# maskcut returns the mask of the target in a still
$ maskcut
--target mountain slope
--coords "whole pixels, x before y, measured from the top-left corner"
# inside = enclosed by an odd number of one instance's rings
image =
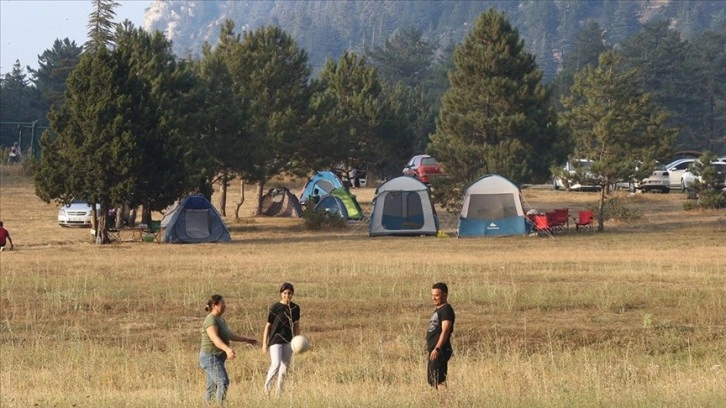
[[[526,48],[537,56],[538,63],[548,79],[555,74],[564,55],[568,52],[578,30],[587,22],[596,21],[606,30],[608,43],[614,44],[639,30],[642,23],[665,19],[686,38],[705,30],[712,29],[726,21],[726,2],[716,1],[637,0],[633,1],[581,0],[495,1],[366,1],[347,0],[325,1],[283,1],[279,0],[257,1],[222,0],[214,1],[169,1],[155,0],[147,12],[143,28],[150,30],[161,30],[173,41],[175,53],[182,57],[197,57],[204,42],[216,43],[221,24],[226,19],[233,19],[239,32],[270,24],[277,25],[289,32],[308,53],[313,67],[319,68],[327,58],[337,58],[345,49],[359,52],[376,45],[380,45],[397,29],[418,28],[433,42],[441,46],[461,40],[477,16],[489,8],[502,9],[524,38]]]

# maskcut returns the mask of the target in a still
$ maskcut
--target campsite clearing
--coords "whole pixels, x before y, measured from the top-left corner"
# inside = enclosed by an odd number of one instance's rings
[[[205,379],[197,359],[204,303],[213,292],[223,293],[228,303],[225,316],[232,329],[261,338],[268,306],[277,299],[280,282],[295,282],[297,303],[302,307],[301,329],[313,348],[297,358],[284,395],[278,400],[268,400],[261,389],[269,362],[259,349],[236,345],[238,358],[227,363],[231,379],[229,406],[374,406],[378,407],[565,406],[726,406],[726,265],[726,216],[723,211],[682,211],[683,194],[617,195],[623,205],[643,213],[639,219],[607,220],[605,233],[566,233],[550,238],[528,236],[460,239],[428,237],[369,237],[367,228],[315,232],[305,231],[299,218],[258,217],[226,220],[232,239],[230,243],[181,245],[122,242],[100,247],[93,244],[87,229],[67,229],[56,226],[56,206],[38,201],[30,179],[0,167],[0,218],[11,233],[17,250],[0,253],[0,334],[2,407],[51,406],[199,407]],[[432,394],[425,380],[424,335],[431,312],[430,286],[436,280],[448,282],[457,317],[448,391]],[[570,193],[535,188],[522,190],[525,209],[586,208],[597,202],[596,193]],[[367,213],[374,188],[351,190]],[[446,232],[455,231],[458,215],[439,214]],[[295,193],[302,184],[287,185]],[[241,213],[252,213],[247,203]],[[232,202],[226,214],[234,214]]]

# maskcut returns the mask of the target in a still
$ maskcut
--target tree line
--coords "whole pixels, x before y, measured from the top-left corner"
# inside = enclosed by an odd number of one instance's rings
[[[542,71],[504,14],[491,9],[480,16],[463,42],[441,53],[415,29],[401,30],[363,55],[349,52],[327,63],[314,78],[306,54],[287,33],[274,25],[237,34],[231,20],[223,24],[217,46],[205,45],[200,60],[184,60],[173,55],[171,44],[160,32],[148,33],[128,22],[99,28],[106,36],[91,32],[85,47],[59,41],[43,55],[45,64],[31,74],[65,89],[60,98],[57,86],[30,86],[49,106],[49,130],[41,138],[42,154],[35,173],[37,195],[45,200],[67,201],[79,196],[100,204],[101,212],[121,204],[144,207],[144,221],[185,193],[196,192],[211,196],[213,184],[220,182],[223,201],[229,181],[236,177],[257,185],[258,204],[267,181],[279,174],[306,175],[323,167],[350,168],[366,162],[371,173],[389,177],[400,173],[400,165],[412,154],[426,150],[441,160],[450,176],[434,182],[436,201],[453,209],[466,185],[484,174],[496,172],[518,183],[547,180],[552,167],[570,157],[588,157],[600,163],[607,180],[632,176],[634,161],[644,161],[643,172],[658,159],[666,159],[684,133],[675,126],[679,119],[662,105],[671,92],[651,92],[641,65],[668,54],[647,32],[616,50],[606,44],[597,26],[588,26],[578,38],[581,54],[571,54],[554,83],[544,85]],[[711,89],[711,117],[700,111],[696,119],[723,135],[722,65],[700,70]],[[723,40],[723,31],[703,34],[706,50]],[[3,88],[22,73],[18,64],[3,80]],[[722,61],[723,49],[705,57],[710,61]],[[99,242],[107,242],[104,225],[99,225]],[[96,0],[99,6],[110,6],[105,0]],[[671,65],[672,76],[681,72]]]

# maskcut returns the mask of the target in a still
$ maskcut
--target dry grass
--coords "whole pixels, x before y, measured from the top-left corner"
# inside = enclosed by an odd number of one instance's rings
[[[101,248],[92,244],[88,230],[57,227],[56,206],[38,201],[29,180],[6,166],[0,174],[0,218],[13,235],[17,250],[0,254],[1,406],[149,407],[200,406],[204,378],[196,360],[204,301],[216,291],[228,298],[227,320],[235,330],[260,337],[268,305],[276,300],[279,283],[288,279],[296,284],[296,301],[303,307],[302,327],[314,350],[297,358],[286,394],[279,400],[266,401],[261,388],[268,361],[258,350],[237,345],[239,358],[227,364],[231,377],[229,406],[379,407],[570,406],[686,406],[715,407],[726,406],[726,217],[723,211],[683,212],[681,194],[622,196],[628,206],[642,210],[643,218],[626,223],[608,220],[605,233],[566,234],[550,238],[514,237],[490,239],[368,238],[366,226],[337,232],[306,232],[297,220],[254,218],[228,221],[234,241],[228,244],[176,245],[124,242]],[[457,320],[449,390],[435,393],[425,383],[423,337],[432,308],[429,296],[430,284],[440,279],[449,283]],[[545,189],[523,190],[527,205],[545,210],[557,207],[584,208],[597,202],[596,194],[556,192]],[[373,189],[355,190],[364,208],[370,204]]]

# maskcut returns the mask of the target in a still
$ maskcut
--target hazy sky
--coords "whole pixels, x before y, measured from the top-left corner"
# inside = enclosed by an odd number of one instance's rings
[[[0,0],[0,73],[4,74],[11,71],[16,60],[20,60],[22,68],[29,65],[33,68],[38,67],[38,55],[51,48],[55,40],[68,38],[80,46],[86,42],[88,16],[92,12],[91,0],[55,0],[51,1],[29,0]],[[145,9],[151,5],[152,0],[115,0],[121,5],[116,8],[116,23],[128,19],[138,27],[142,25]]]

